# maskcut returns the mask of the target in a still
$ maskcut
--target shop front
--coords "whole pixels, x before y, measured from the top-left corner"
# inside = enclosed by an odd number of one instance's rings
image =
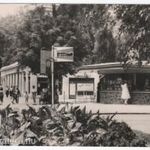
[[[80,69],[76,74],[72,75],[67,74],[69,75],[63,77],[62,88],[62,94],[59,98],[60,102],[70,102],[74,103],[79,102],[96,102],[97,82],[98,84],[99,78],[99,73],[98,75],[97,71],[89,70],[84,70]]]
[[[127,83],[128,87],[131,97],[130,101],[129,99],[129,104],[150,104],[150,65],[144,65],[140,67],[136,66],[132,66],[128,68],[124,68],[121,63],[120,65],[114,67],[114,66],[109,65],[104,67],[100,67],[98,72],[99,74],[103,74],[104,76],[100,81],[100,85],[98,88],[98,96],[99,94],[97,101],[101,103],[116,104],[120,104],[124,102],[121,99],[121,83],[124,79]]]
[[[79,102],[79,100],[82,101],[80,100],[84,101],[91,100],[94,95],[94,78],[69,78],[69,99],[78,99]]]

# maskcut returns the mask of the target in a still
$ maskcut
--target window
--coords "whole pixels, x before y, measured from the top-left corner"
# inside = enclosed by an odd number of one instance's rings
[[[84,92],[82,91],[78,91],[77,94],[79,96],[83,96],[84,94]]]
[[[75,95],[80,96],[90,96],[94,94],[94,78],[70,78],[69,81],[69,96],[70,98],[74,98],[77,96]]]

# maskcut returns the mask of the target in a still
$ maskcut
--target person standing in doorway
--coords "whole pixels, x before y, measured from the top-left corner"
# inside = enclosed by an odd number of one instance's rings
[[[129,91],[128,86],[126,81],[122,81],[121,86],[122,89],[121,98],[124,102],[124,104],[128,104],[128,101],[131,97]]]
[[[36,104],[36,90],[35,86],[32,86],[32,94],[33,104]]]
[[[0,104],[4,103],[3,102],[4,93],[3,92],[3,88],[1,84],[0,86],[0,101],[1,103]]]

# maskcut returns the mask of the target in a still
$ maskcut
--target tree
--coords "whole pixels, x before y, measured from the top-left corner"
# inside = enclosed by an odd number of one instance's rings
[[[66,63],[60,64],[56,63],[55,67],[57,68],[55,73],[60,75],[60,76],[69,72],[72,73],[75,69],[76,66],[80,65],[82,59],[86,54],[86,50],[84,47],[83,41],[80,37],[81,34],[77,33],[76,26],[77,22],[74,22],[67,14],[63,15],[60,13],[54,17],[49,15],[47,15],[45,8],[46,7],[40,6],[40,7],[36,7],[35,9],[28,12],[25,16],[23,25],[18,29],[17,33],[17,37],[19,41],[20,45],[18,49],[20,49],[19,56],[19,61],[20,61],[22,65],[27,65],[31,68],[33,72],[39,72],[40,70],[40,51],[42,47],[44,47],[48,50],[51,50],[52,45],[63,46],[70,46],[74,47],[75,55],[75,62],[71,64],[70,63]],[[34,65],[37,64],[36,66]]]
[[[102,30],[98,30],[95,37],[96,41],[95,40],[94,50],[94,54],[93,61],[94,63],[111,62],[115,61],[115,60],[116,44],[111,31],[108,30],[107,27]]]
[[[55,5],[51,5],[54,11],[51,16],[45,7],[46,6],[38,5],[35,8],[26,12],[21,14],[17,17],[19,21],[14,17],[14,21],[13,26],[5,25],[8,32],[6,35],[7,43],[6,50],[4,53],[4,65],[9,64],[15,61],[19,61],[21,65],[31,67],[32,71],[36,73],[40,71],[40,51],[43,47],[46,49],[51,51],[52,45],[59,46],[73,46],[75,55],[74,59],[74,63],[55,63],[56,72],[56,78],[58,78],[68,73],[73,73],[79,65],[86,64],[97,63],[116,60],[115,59],[116,44],[111,29],[113,26],[113,22],[111,16],[110,10],[112,9],[112,5],[60,5],[56,7]],[[13,20],[13,18],[10,18],[6,21]],[[7,24],[6,22],[2,24]],[[20,23],[16,26],[14,25]]]
[[[120,25],[119,30],[120,34],[119,38],[123,40],[122,45],[120,45],[120,49],[124,49],[124,50],[127,54],[132,48],[137,50],[139,53],[139,61],[143,59],[148,60],[150,55],[149,56],[150,50],[149,52],[150,41],[149,43],[150,30],[149,25],[150,27],[150,14],[149,16],[150,10],[150,6],[148,5],[117,5],[115,8],[116,15],[118,20],[120,20]]]
[[[76,10],[76,19],[78,23],[78,31],[82,33],[82,37],[84,40],[86,44],[86,47],[88,52],[86,58],[82,61],[87,64],[96,63],[106,62],[110,61],[114,61],[115,59],[116,44],[114,39],[112,31],[112,27],[114,26],[114,22],[111,15],[110,11],[112,8],[112,6],[110,5],[78,5],[78,6]]]

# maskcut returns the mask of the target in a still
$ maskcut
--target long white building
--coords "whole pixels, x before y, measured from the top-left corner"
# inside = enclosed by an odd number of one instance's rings
[[[1,83],[5,91],[6,87],[10,87],[9,88],[12,86],[18,87],[20,91],[22,94],[27,91],[30,94],[32,90],[32,88],[34,85],[37,90],[38,94],[39,94],[42,88],[48,86],[48,80],[47,76],[43,75],[36,74],[36,75],[32,73],[30,68],[28,67],[23,67],[25,68],[20,67],[18,62],[16,62],[12,64],[7,66],[2,67],[0,71],[1,73]]]

